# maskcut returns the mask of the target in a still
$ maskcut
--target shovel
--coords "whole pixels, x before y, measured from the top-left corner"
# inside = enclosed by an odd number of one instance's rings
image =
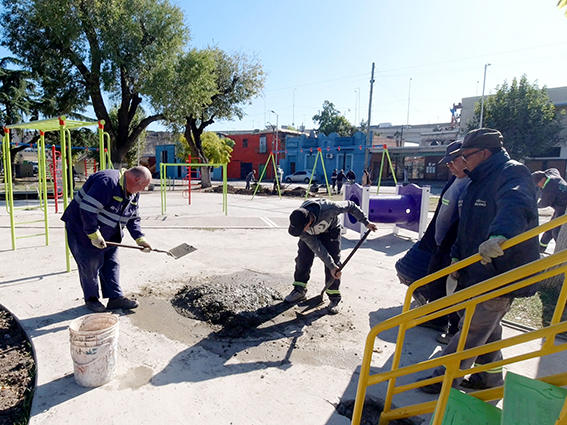
[[[305,309],[297,314],[302,315],[308,311],[317,307],[322,304],[324,301],[323,297],[325,293],[335,280],[332,276],[326,283],[325,286],[319,295],[317,295],[304,302],[308,305]],[[371,231],[369,228],[358,242],[342,264],[339,266],[338,271],[342,270],[369,235]]]
[[[153,249],[152,247],[151,251],[162,253],[165,253],[170,256],[177,260],[178,259],[196,250],[196,248],[186,243],[182,243],[168,251],[167,250]],[[113,246],[134,249],[143,250],[146,249],[142,246],[137,246],[121,244],[113,242],[107,242],[105,243],[109,246]]]

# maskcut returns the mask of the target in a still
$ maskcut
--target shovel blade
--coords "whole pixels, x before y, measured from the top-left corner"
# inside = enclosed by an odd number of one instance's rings
[[[196,248],[186,243],[182,243],[168,251],[168,255],[172,256],[174,259],[178,259],[182,257],[195,251],[197,249]]]

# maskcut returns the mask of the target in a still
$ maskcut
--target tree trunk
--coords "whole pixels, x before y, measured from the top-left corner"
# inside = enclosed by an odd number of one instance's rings
[[[184,135],[191,148],[192,152],[195,152],[201,163],[209,163],[208,159],[205,154],[203,148],[201,138],[204,129],[208,123],[203,123],[199,126],[197,126],[197,120],[190,116],[186,118],[185,130]],[[211,187],[210,167],[200,167],[201,177],[201,187],[206,188]]]

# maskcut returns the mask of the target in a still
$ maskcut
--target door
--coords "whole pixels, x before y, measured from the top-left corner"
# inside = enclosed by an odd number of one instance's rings
[[[241,165],[240,178],[244,180],[248,174],[252,171],[253,167],[253,165],[252,163],[248,163],[242,162]]]

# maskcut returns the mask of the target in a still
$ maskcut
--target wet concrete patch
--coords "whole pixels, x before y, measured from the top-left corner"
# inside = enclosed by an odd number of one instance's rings
[[[248,329],[255,328],[279,315],[291,307],[283,302],[283,298],[280,292],[271,285],[267,276],[248,272],[243,272],[232,275],[209,277],[206,282],[184,286],[173,298],[172,304],[177,312],[186,317],[207,322],[219,327],[218,333],[225,336],[238,337]]]

